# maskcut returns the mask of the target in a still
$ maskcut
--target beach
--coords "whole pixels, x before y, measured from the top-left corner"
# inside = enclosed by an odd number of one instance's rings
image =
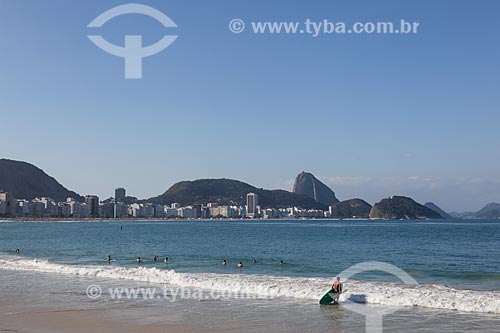
[[[442,332],[495,331],[500,323],[500,297],[495,254],[500,250],[494,241],[500,226],[493,222],[377,221],[278,221],[269,223],[234,221],[194,221],[190,223],[161,222],[21,223],[1,223],[2,246],[0,257],[0,330],[19,332],[135,332],[139,331],[164,332],[259,332],[272,330],[278,332],[312,332],[328,330],[338,332],[364,332],[366,317],[350,310],[347,304],[363,295],[364,299],[360,304],[371,311],[389,311],[383,318],[384,331],[412,332],[433,330]],[[337,306],[318,306],[318,300],[329,288],[334,277],[343,270],[363,259],[372,260],[382,255],[387,262],[403,268],[417,280],[418,286],[407,286],[386,274],[367,272],[353,278],[342,278],[346,290]],[[461,227],[476,235],[466,247],[452,245],[462,238]],[[171,258],[169,265],[151,260],[154,254]],[[332,235],[342,235],[344,240],[329,244]],[[227,259],[228,267],[220,266],[221,259]],[[144,258],[141,264],[135,263],[135,256]],[[240,260],[245,264],[241,270],[235,266]],[[106,263],[106,255],[111,255],[114,261]],[[487,256],[481,250],[482,246],[489,248]],[[127,298],[129,290],[140,291]],[[428,254],[419,260],[421,250]],[[21,250],[18,256],[14,251],[18,246]],[[413,242],[406,239],[411,233]]]

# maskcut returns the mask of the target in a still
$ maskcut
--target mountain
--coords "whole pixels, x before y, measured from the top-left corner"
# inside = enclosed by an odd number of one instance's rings
[[[500,203],[492,203],[488,204],[480,210],[476,212],[466,212],[458,213],[454,212],[449,214],[454,218],[461,219],[500,219]]]
[[[293,190],[294,193],[305,195],[326,206],[328,206],[339,202],[334,193],[329,187],[320,181],[313,175],[311,173],[301,172],[296,178],[294,183]]]
[[[357,199],[352,199],[333,204],[331,207],[332,211],[331,218],[369,218],[369,216],[372,206],[364,200],[355,198]]]
[[[424,206],[430,209],[431,209],[441,215],[442,218],[447,219],[452,219],[453,217],[451,216],[435,204],[431,202],[428,202],[424,204]]]
[[[483,208],[474,214],[474,218],[483,219],[499,219],[500,217],[500,204],[496,203],[492,203],[488,204]]]
[[[269,190],[259,189],[253,186],[240,181],[228,179],[203,179],[192,181],[182,181],[175,184],[164,193],[159,196],[145,200],[146,202],[150,202],[158,204],[170,204],[176,202],[182,205],[216,203],[223,205],[246,205],[246,195],[251,192],[258,194],[258,204],[264,208],[271,207],[279,208],[282,207],[290,207],[294,206],[309,209],[326,209],[327,207],[306,196],[282,190]]]
[[[5,159],[0,159],[0,190],[12,193],[15,198],[31,200],[37,197],[49,197],[57,201],[65,201],[67,197],[72,197],[76,200],[83,201],[83,197],[76,193],[67,189],[60,184],[52,177],[48,175],[42,170],[31,164],[24,162]]]
[[[431,218],[438,219],[442,218],[440,214],[431,209],[419,204],[410,198],[402,196],[393,196],[393,197],[385,199],[374,205],[370,213],[370,218],[391,219],[414,219]]]

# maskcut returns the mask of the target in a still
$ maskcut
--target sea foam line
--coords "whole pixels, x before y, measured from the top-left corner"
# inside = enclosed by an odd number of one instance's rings
[[[132,268],[109,266],[82,266],[53,263],[43,259],[13,259],[2,257],[0,261],[0,269],[70,275],[163,284],[169,284],[184,287],[198,288],[205,290],[257,295],[269,298],[293,298],[317,302],[330,286],[332,282],[326,278],[311,278],[240,274],[196,273],[181,273],[170,270],[140,267]],[[386,282],[373,282],[353,280],[348,280],[344,282],[346,291],[341,298],[341,302],[348,299],[358,302],[400,307],[414,306],[437,309],[482,313],[500,313],[500,291],[482,291],[460,290],[441,285],[429,285],[409,286]]]

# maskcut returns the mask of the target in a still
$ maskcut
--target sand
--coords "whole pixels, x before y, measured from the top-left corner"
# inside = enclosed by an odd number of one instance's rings
[[[25,306],[17,304],[0,304],[0,332],[26,332],[49,333],[70,332],[75,333],[98,332],[120,332],[129,333],[144,332],[173,333],[196,332],[207,332],[207,328],[195,327],[191,327],[187,325],[181,326],[177,324],[152,324],[136,323],[132,320],[123,320],[124,314],[128,309],[107,309],[103,308],[93,309],[71,309],[71,310]],[[212,331],[210,332],[222,332],[224,331]],[[122,312],[118,315],[117,311]]]

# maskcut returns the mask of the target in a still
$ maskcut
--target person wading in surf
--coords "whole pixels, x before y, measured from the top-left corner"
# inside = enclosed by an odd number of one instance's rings
[[[334,303],[336,303],[338,300],[342,291],[342,284],[340,281],[340,277],[337,277],[332,286],[332,288],[337,295],[338,296],[334,299]]]

